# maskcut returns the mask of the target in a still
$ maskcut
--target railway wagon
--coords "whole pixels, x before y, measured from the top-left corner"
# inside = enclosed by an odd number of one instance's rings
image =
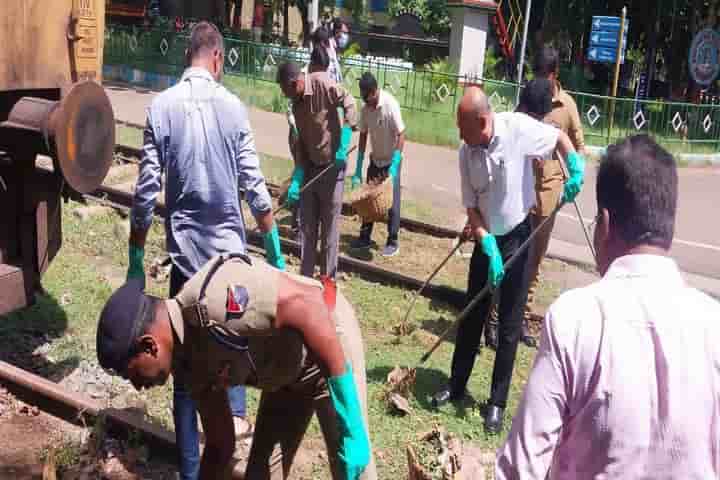
[[[105,14],[105,0],[1,0],[0,5],[0,316],[33,303],[35,295],[41,288],[41,277],[61,247],[61,201],[96,189],[102,182],[112,163],[115,129],[112,106],[101,84]]]

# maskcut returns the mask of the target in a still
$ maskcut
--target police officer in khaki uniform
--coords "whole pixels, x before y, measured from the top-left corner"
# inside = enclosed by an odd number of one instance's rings
[[[548,249],[555,222],[554,218],[548,220],[562,196],[565,179],[560,157],[556,151],[552,159],[534,166],[536,197],[536,204],[532,213],[532,225],[534,229],[543,224],[545,225],[535,238],[529,257],[528,266],[530,283],[527,302],[524,309],[523,342],[529,346],[536,346],[536,341],[529,331],[528,322],[532,317],[532,305],[538,288],[540,268]],[[548,110],[541,114],[538,119],[557,128],[568,135],[575,149],[579,154],[584,155],[585,146],[583,129],[577,106],[572,97],[563,89],[559,79],[560,60],[558,51],[550,46],[543,46],[534,57],[533,70],[536,79],[549,81],[552,89]],[[491,327],[486,334],[486,342],[495,349],[497,345],[497,312],[494,308],[491,315]],[[522,99],[518,109],[538,118],[539,111],[527,111],[527,106],[522,106]]]
[[[576,103],[573,99],[562,87],[559,81],[559,52],[550,46],[545,46],[537,54],[534,61],[534,74],[537,79],[547,79],[552,85],[552,100],[549,112],[545,113],[543,121],[554,126],[567,134],[577,152],[583,155],[585,145],[582,125]],[[537,166],[535,170],[536,182],[536,206],[533,213],[533,228],[537,228],[550,216],[562,195],[565,176],[559,155],[556,153],[551,160]],[[551,219],[536,237],[531,253],[528,267],[530,271],[530,286],[525,313],[525,322],[532,316],[530,306],[533,302],[539,279],[540,266],[547,252],[555,220]],[[524,335],[526,342],[535,343],[525,330]]]
[[[181,375],[198,406],[206,437],[200,472],[200,480],[223,478],[228,475],[235,445],[232,419],[225,389],[234,385],[249,385],[262,390],[255,431],[246,473],[248,479],[286,479],[289,475],[292,462],[313,413],[317,414],[327,444],[333,480],[376,479],[367,429],[365,365],[360,329],[352,308],[344,296],[335,292],[333,282],[326,289],[319,282],[285,273],[237,254],[215,257],[190,279],[174,298],[165,300],[143,294],[141,283],[131,280],[112,295],[101,313],[97,334],[97,352],[100,365],[129,380],[137,390],[165,384],[170,373]]]

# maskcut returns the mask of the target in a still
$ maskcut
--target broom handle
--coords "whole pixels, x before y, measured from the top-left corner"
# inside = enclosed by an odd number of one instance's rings
[[[408,308],[402,323],[407,322],[409,315],[413,308],[418,298],[424,290],[432,280],[445,265],[454,255],[463,244],[464,240],[463,241],[461,237],[456,245],[450,252],[447,256],[440,264],[432,273],[427,279],[421,287],[416,291],[412,301]]]

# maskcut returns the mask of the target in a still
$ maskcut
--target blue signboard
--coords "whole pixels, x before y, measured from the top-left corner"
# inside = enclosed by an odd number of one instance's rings
[[[599,16],[595,16],[592,20],[592,29],[597,31],[604,30],[608,30],[618,32],[620,29],[621,24],[621,20],[619,17]]]
[[[612,48],[617,48],[618,42],[618,31],[613,32],[605,31],[592,31],[590,35],[590,45],[592,46]],[[626,48],[627,38],[627,30],[625,30],[625,34],[623,38],[624,42],[623,48]]]
[[[595,16],[592,20],[592,29],[589,38],[589,47],[587,53],[588,60],[603,63],[615,63],[617,58],[617,51],[619,39],[619,34],[621,26],[621,17]],[[629,21],[626,20],[624,28],[620,63],[624,63],[625,52],[627,48],[627,35],[629,28]]]
[[[603,63],[616,63],[617,48],[597,47],[593,47],[591,46],[588,50],[587,58],[591,61]],[[624,61],[624,51],[621,57],[621,63],[625,62]]]

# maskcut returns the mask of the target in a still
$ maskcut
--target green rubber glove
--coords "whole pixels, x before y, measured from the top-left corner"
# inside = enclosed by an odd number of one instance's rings
[[[298,202],[300,198],[300,189],[304,179],[304,169],[301,167],[296,167],[293,173],[290,186],[289,187],[287,195],[287,204],[291,206]]]
[[[579,193],[584,183],[585,160],[581,155],[576,152],[572,152],[567,156],[566,161],[568,168],[569,177],[565,183],[562,199],[562,203],[569,203],[573,202]]]
[[[340,434],[340,443],[338,455],[346,480],[357,480],[370,462],[370,449],[369,438],[365,426],[358,396],[350,364],[346,365],[346,373],[340,376],[328,378],[328,384],[331,400],[336,412]]]
[[[350,126],[346,125],[342,127],[341,133],[340,144],[336,153],[335,158],[335,165],[339,168],[343,168],[347,160],[348,151],[352,137],[352,130]]]
[[[278,229],[276,224],[273,224],[272,230],[264,234],[264,244],[266,252],[266,258],[269,264],[282,271],[285,271],[285,261],[281,251]]]
[[[502,256],[498,247],[495,237],[491,234],[487,234],[482,238],[481,245],[483,251],[489,258],[488,280],[494,290],[500,285],[505,273]]]
[[[127,274],[127,280],[141,278],[145,278],[144,265],[144,249],[138,247],[132,244],[129,247],[129,264]]]
[[[402,157],[400,150],[394,150],[392,157],[391,164],[389,168],[389,174],[393,179],[397,178],[398,172]]]
[[[357,155],[355,172],[351,180],[351,189],[355,189],[362,184],[362,172],[364,160],[364,152],[359,150]]]

